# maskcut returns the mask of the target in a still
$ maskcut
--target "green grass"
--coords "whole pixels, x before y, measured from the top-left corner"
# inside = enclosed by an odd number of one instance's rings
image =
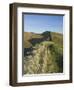
[[[51,32],[52,40],[52,41],[56,43],[61,47],[63,48],[63,35],[59,33],[57,33]]]
[[[52,40],[50,41],[44,41],[40,43],[38,43],[34,45],[32,45],[32,43],[30,41],[31,39],[36,38],[43,38],[43,35],[42,34],[38,34],[27,32],[25,32],[24,35],[24,48],[28,48],[32,47],[36,49],[32,51],[33,55],[25,56],[24,59],[24,74],[34,74],[49,73],[62,73],[63,71],[63,35],[61,34],[52,32],[50,33],[51,35]]]
[[[57,46],[55,43],[47,41],[43,42],[36,46],[39,48],[36,50],[36,52],[32,58],[29,59],[31,60],[27,60],[24,62],[26,62],[24,66],[24,73],[27,74],[32,74],[47,73],[58,73],[63,71],[63,64],[62,66],[63,60],[62,62],[63,53],[61,49],[62,48],[58,48],[58,44]]]

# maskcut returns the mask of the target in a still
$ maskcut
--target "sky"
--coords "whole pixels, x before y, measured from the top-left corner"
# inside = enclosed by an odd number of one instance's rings
[[[32,14],[24,14],[24,32],[28,32],[41,33],[47,31],[55,32],[62,33],[63,33],[63,16],[61,15],[46,15]]]

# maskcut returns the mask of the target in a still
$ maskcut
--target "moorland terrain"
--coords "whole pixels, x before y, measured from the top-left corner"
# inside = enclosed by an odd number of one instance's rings
[[[63,71],[63,34],[54,32],[46,31],[42,33],[25,32],[24,33],[24,74],[35,74],[50,73],[62,73]]]

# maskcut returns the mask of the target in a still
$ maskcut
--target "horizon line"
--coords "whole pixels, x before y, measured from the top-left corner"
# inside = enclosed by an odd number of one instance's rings
[[[24,31],[25,32],[31,33],[42,34],[43,32],[34,32]],[[53,31],[49,31],[48,32],[51,32],[56,33],[63,34],[63,32],[57,32]],[[47,32],[47,31],[44,31],[45,32]]]

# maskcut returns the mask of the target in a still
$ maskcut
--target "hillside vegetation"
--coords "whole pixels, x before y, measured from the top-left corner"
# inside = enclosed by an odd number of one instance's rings
[[[24,35],[24,74],[35,74],[50,73],[62,73],[63,71],[63,35],[58,33],[50,32],[47,31],[41,34],[37,34],[29,32],[25,32]]]

